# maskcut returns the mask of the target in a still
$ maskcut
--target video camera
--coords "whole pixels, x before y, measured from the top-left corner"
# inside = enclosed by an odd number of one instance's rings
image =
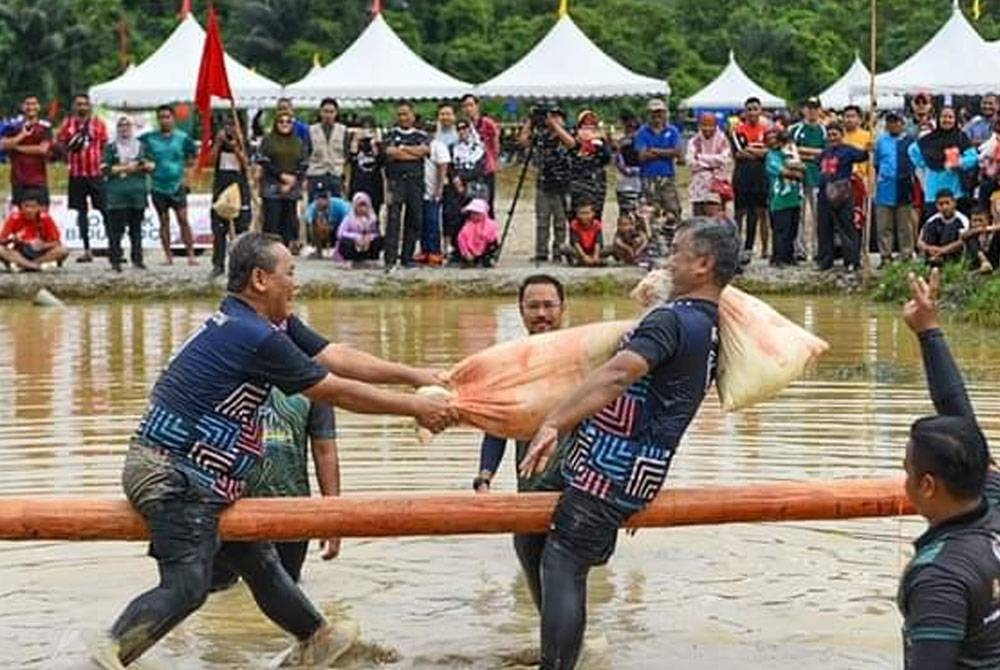
[[[543,102],[532,106],[530,109],[530,120],[533,127],[540,128],[544,126],[549,115],[555,112],[561,111],[557,104],[553,102]]]

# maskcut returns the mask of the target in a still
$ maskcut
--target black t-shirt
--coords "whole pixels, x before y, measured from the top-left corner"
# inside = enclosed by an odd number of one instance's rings
[[[416,128],[403,129],[397,126],[391,129],[384,138],[384,146],[389,147],[410,147],[425,146],[429,144],[429,140],[427,134]],[[424,173],[424,159],[400,160],[387,157],[386,162],[386,176],[390,179],[423,179]]]
[[[915,542],[916,554],[904,572],[898,596],[898,605],[904,617],[903,629],[905,668],[909,670],[937,670],[941,668],[1000,668],[1000,514],[984,501],[974,511],[932,527]]]
[[[568,189],[571,179],[570,155],[568,150],[562,142],[548,131],[544,131],[540,135],[535,148],[534,159],[537,170],[537,188],[549,192],[564,192]]]

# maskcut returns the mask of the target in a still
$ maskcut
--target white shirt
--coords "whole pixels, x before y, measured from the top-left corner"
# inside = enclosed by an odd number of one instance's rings
[[[430,144],[430,153],[425,159],[424,169],[425,189],[424,200],[433,200],[441,181],[438,169],[439,165],[445,165],[451,162],[449,149],[445,143],[435,138]]]

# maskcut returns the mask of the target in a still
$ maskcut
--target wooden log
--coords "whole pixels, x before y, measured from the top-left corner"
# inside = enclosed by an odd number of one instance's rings
[[[221,517],[221,532],[224,539],[239,540],[263,539],[280,540],[332,537],[372,537],[545,531],[558,495],[554,493],[512,494],[449,493],[402,495],[348,495],[336,498],[286,498],[244,499],[232,505]],[[818,482],[769,483],[664,490],[645,510],[629,519],[628,527],[656,527],[747,522],[839,519],[913,514],[913,508],[905,497],[901,479],[865,479]],[[24,498],[0,498],[0,540],[138,540],[147,537],[146,525],[126,500],[115,499],[30,497]]]

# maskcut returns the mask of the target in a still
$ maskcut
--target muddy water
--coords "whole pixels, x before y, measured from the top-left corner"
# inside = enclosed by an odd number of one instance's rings
[[[645,531],[623,539],[612,564],[590,578],[590,668],[879,668],[899,666],[899,620],[893,601],[898,573],[921,523],[912,519],[800,524],[765,524]],[[171,352],[213,307],[210,303],[93,304],[51,312],[8,302],[0,310],[0,495],[116,495],[124,448],[157,373]],[[887,475],[898,473],[907,424],[928,408],[915,341],[891,311],[837,298],[775,298],[774,305],[832,342],[832,351],[809,377],[772,402],[739,415],[723,415],[708,401],[685,439],[671,475],[671,485]],[[497,668],[528,658],[536,641],[536,619],[506,536],[464,538],[344,541],[341,558],[325,564],[312,554],[305,568],[304,587],[331,617],[348,616],[362,624],[363,642],[341,667]],[[138,543],[45,543],[0,543],[0,668],[89,668],[79,632],[110,622],[131,596],[155,583],[155,566]],[[426,365],[445,365],[466,353],[521,333],[518,317],[509,300],[307,303],[302,311],[319,330],[383,356]],[[465,489],[477,469],[478,435],[458,429],[421,448],[406,421],[339,413],[338,422],[345,491]],[[287,641],[259,612],[247,592],[240,587],[214,597],[151,653],[144,668],[261,668]],[[1000,371],[989,332],[953,326],[948,330],[989,435],[998,435],[998,401],[991,384]],[[627,302],[579,299],[571,307],[572,322],[624,317],[634,312]],[[513,489],[513,462],[507,458],[497,488]]]

